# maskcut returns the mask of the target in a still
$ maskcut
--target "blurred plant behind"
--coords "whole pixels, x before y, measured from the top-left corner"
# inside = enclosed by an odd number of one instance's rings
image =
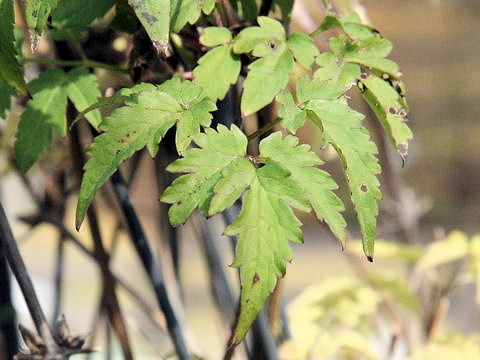
[[[397,243],[377,241],[374,266],[366,266],[360,256],[362,247],[351,240],[340,260],[338,247],[329,246],[330,235],[312,225],[307,217],[306,250],[296,249],[295,260],[289,267],[289,275],[282,285],[289,301],[283,321],[269,325],[285,338],[279,349],[280,359],[476,359],[480,357],[478,327],[478,309],[472,298],[471,284],[480,281],[480,238],[453,231],[446,235],[434,226],[450,230],[458,228],[472,234],[479,233],[480,204],[478,150],[480,129],[477,120],[480,104],[475,99],[480,92],[477,65],[480,58],[478,17],[480,10],[476,1],[339,1],[334,2],[338,11],[345,13],[352,9],[365,16],[394,44],[393,58],[401,65],[408,88],[411,126],[416,134],[405,170],[400,170],[400,162],[386,146],[380,149],[384,169],[379,236]],[[75,333],[99,328],[107,316],[101,304],[91,307],[101,296],[99,283],[89,280],[100,275],[92,261],[79,258],[77,251],[65,239],[69,233],[59,232],[57,245],[53,245],[57,227],[45,225],[32,227],[24,226],[73,219],[73,206],[63,170],[67,161],[63,139],[55,139],[52,150],[27,178],[21,178],[8,163],[16,125],[24,104],[13,104],[6,123],[2,123],[3,196],[9,212],[23,216],[22,223],[16,222],[15,233],[20,234],[22,252],[32,273],[44,285],[39,292],[50,319],[65,311]],[[225,343],[223,325],[212,305],[214,301],[208,293],[208,265],[200,259],[203,247],[196,244],[198,234],[220,233],[223,221],[217,218],[204,223],[198,218],[175,234],[168,224],[158,225],[157,195],[165,184],[155,184],[154,166],[164,166],[139,155],[128,164],[125,173],[142,173],[131,179],[130,191],[149,238],[162,238],[162,244],[155,244],[166,269],[178,269],[166,277],[182,279],[182,288],[170,289],[186,306],[185,318],[197,338],[188,342],[206,358],[218,358]],[[137,309],[138,293],[152,297],[146,280],[138,269],[141,265],[129,255],[133,250],[126,240],[124,224],[112,216],[112,190],[107,188],[99,206],[105,214],[100,228],[105,245],[111,255],[111,268],[122,278],[132,279],[130,284],[120,283],[119,302],[126,310],[126,321],[132,329],[133,347],[139,358],[168,358],[163,349],[169,346],[165,331],[165,320],[152,303],[144,303],[142,312]],[[102,30],[102,19],[83,42],[88,59],[117,64],[124,64],[132,47],[131,36]],[[319,25],[324,14],[319,2],[297,1],[291,29],[310,33],[309,24]],[[96,330],[90,337],[94,345],[102,344],[104,351],[92,357],[122,356],[108,323],[102,335]],[[126,75],[97,70],[102,94],[129,83]],[[51,216],[41,219],[26,214],[25,189],[17,186],[22,180],[41,211]],[[129,64],[145,82],[161,72],[140,64]],[[53,48],[41,39],[36,57],[49,57]],[[303,130],[303,142],[314,143],[320,136],[307,127]],[[89,232],[83,229],[75,239],[91,248]],[[60,42],[55,50],[60,55],[71,53],[71,44]],[[34,78],[40,68],[27,67],[26,77]],[[341,173],[338,162],[330,165],[333,172]],[[20,313],[21,322],[29,324],[28,316]],[[350,194],[339,194],[346,203]],[[303,284],[319,283],[304,289]],[[23,35],[17,31],[18,45]],[[180,248],[172,244],[172,239],[180,243]],[[289,331],[279,329],[288,323]],[[134,44],[134,52],[142,49]],[[327,150],[322,156],[332,156]],[[171,261],[180,263],[169,267]]]

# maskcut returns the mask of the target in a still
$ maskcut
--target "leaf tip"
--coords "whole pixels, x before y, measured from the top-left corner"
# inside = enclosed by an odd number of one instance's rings
[[[372,263],[373,263],[373,259],[374,260],[372,255],[367,255],[367,260]]]

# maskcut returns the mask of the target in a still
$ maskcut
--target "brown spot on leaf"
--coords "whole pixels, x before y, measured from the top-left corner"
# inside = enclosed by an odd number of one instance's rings
[[[118,149],[115,151],[116,156],[117,155],[119,155],[121,151]]]
[[[255,273],[252,283],[252,285],[255,285],[260,279],[259,275],[256,273]]]
[[[396,114],[396,110],[392,107],[390,107],[388,111],[389,111],[390,114]]]
[[[367,184],[362,183],[360,186],[360,191],[364,193],[368,192],[368,188]]]
[[[125,140],[122,138],[118,140],[118,143],[122,144],[120,143],[125,143]]]

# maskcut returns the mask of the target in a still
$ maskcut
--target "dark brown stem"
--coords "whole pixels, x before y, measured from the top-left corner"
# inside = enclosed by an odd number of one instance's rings
[[[41,307],[29,275],[20,253],[13,235],[1,202],[0,203],[0,234],[1,246],[5,254],[10,267],[18,283],[37,330],[45,343],[49,354],[55,354],[60,351],[54,339],[45,317],[44,313]]]

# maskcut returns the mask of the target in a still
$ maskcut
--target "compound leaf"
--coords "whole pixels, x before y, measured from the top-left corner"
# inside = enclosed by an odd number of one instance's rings
[[[67,101],[67,86],[68,78],[66,74],[60,70],[56,69],[51,69],[40,74],[39,78],[30,82],[30,88],[33,94],[33,99],[28,102],[25,112],[22,114],[17,133],[15,145],[16,158],[22,172],[26,173],[36,161],[43,150],[51,145],[53,127],[60,135],[64,136],[66,132],[65,110]]]
[[[95,103],[100,96],[100,92],[97,85],[97,77],[83,68],[75,68],[69,72],[67,88],[68,96],[75,106],[79,111],[87,109],[91,104]],[[101,115],[99,110],[95,110],[84,114],[86,118],[95,129],[100,125],[101,119]]]
[[[369,260],[373,260],[374,245],[376,230],[376,217],[378,213],[377,199],[381,198],[378,181],[376,176],[381,170],[377,160],[374,155],[377,151],[376,145],[370,139],[367,131],[363,126],[361,122],[363,115],[352,110],[344,103],[338,100],[327,101],[323,100],[312,100],[307,103],[307,108],[312,114],[311,119],[324,131],[327,140],[336,150],[343,164],[351,192],[352,201],[356,210],[362,234],[362,240],[364,251]]]
[[[157,52],[165,55],[169,54],[169,42],[170,20],[170,0],[128,0],[129,5],[134,9],[135,13],[149,36]]]
[[[184,223],[196,207],[199,205],[204,215],[211,215],[208,210],[214,193],[214,188],[216,184],[217,197],[213,202],[213,209],[227,208],[236,200],[229,196],[225,195],[225,185],[229,180],[231,172],[228,167],[245,171],[245,164],[241,159],[245,160],[247,144],[247,137],[234,125],[229,131],[224,125],[219,125],[216,131],[207,127],[204,134],[198,134],[193,137],[194,142],[200,147],[185,152],[183,158],[174,162],[167,167],[168,171],[175,173],[189,173],[178,178],[167,188],[162,196],[161,201],[172,204],[169,210],[170,223],[175,226]],[[249,184],[248,180],[241,191],[241,185],[248,176],[240,176],[241,180],[233,187],[237,189],[231,191],[240,196],[244,188]],[[217,184],[224,175],[224,181]]]
[[[227,29],[213,28],[207,28],[205,34],[201,37],[200,41],[206,45],[211,46],[220,45],[208,52],[198,60],[198,66],[193,70],[194,78],[194,83],[201,87],[204,95],[214,101],[223,99],[228,91],[230,85],[236,83],[240,72],[241,64],[239,57],[232,50],[232,45],[228,43],[231,39],[231,34]]]
[[[302,243],[301,223],[296,217],[288,205],[292,203],[291,194],[297,194],[296,202],[304,202],[301,190],[295,182],[289,178],[289,173],[274,162],[267,162],[265,166],[257,170],[257,175],[252,182],[249,189],[244,196],[242,210],[237,219],[225,230],[225,234],[233,236],[239,235],[235,259],[232,266],[240,267],[240,272],[242,288],[240,303],[240,313],[231,342],[234,345],[240,343],[275,286],[278,277],[285,274],[285,262],[291,259],[291,251],[288,241]],[[276,183],[289,190],[288,198],[275,190],[271,183]]]
[[[18,92],[23,95],[28,94],[28,89],[23,77],[23,74],[20,65],[15,56],[16,54],[16,50],[14,44],[14,24],[15,22],[13,4],[13,0],[0,0],[0,34],[3,34],[0,37],[0,78],[4,80],[9,85]]]
[[[188,81],[182,82],[177,77],[164,83],[157,88],[129,97],[125,102],[127,106],[117,109],[101,123],[100,128],[104,133],[98,136],[87,151],[91,158],[86,164],[77,207],[76,220],[76,227],[79,228],[84,218],[86,211],[96,192],[108,179],[123,161],[130,157],[135,152],[146,146],[151,155],[155,156],[158,150],[158,144],[170,128],[176,123],[177,127],[176,142],[178,151],[182,152],[190,143],[192,136],[200,132],[200,126],[209,126],[211,118],[210,111],[215,110],[215,105],[208,99],[197,97],[202,90]]]
[[[345,209],[340,199],[331,191],[338,188],[337,184],[333,181],[328,173],[315,167],[323,163],[317,155],[311,151],[309,145],[298,145],[298,138],[293,136],[288,136],[283,139],[280,132],[276,132],[262,141],[260,147],[260,152],[262,156],[274,160],[291,173],[291,178],[302,189],[306,199],[310,202],[311,207],[313,208],[318,219],[326,222],[334,234],[340,241],[344,248],[346,238],[345,231],[346,223],[340,212]]]

